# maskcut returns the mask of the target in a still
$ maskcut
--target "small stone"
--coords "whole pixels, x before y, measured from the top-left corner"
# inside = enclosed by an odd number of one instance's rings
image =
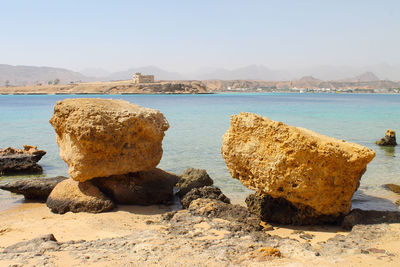
[[[306,240],[309,240],[314,238],[314,235],[307,233],[300,235],[299,237]]]
[[[367,249],[368,252],[373,253],[386,253],[386,250],[382,249],[374,248],[371,248]]]
[[[170,221],[174,216],[177,212],[178,211],[172,211],[162,214],[162,219],[166,221]]]
[[[259,261],[263,261],[268,260],[274,257],[281,257],[281,253],[279,250],[279,249],[271,247],[262,247],[250,253],[250,257],[254,258]]]

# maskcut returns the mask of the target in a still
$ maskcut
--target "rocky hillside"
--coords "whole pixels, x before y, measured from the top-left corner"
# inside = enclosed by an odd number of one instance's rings
[[[6,85],[15,86],[27,85],[40,84],[48,84],[49,82],[54,83],[54,81],[61,83],[66,83],[80,81],[89,81],[89,78],[77,72],[61,68],[45,67],[23,66],[14,66],[10,65],[0,64],[0,86],[8,86]]]
[[[125,81],[109,82],[76,83],[72,84],[48,85],[27,86],[11,87],[0,87],[0,94],[195,94],[208,93],[206,86],[202,82],[196,81],[180,81],[162,82],[143,84],[135,84],[130,80]]]

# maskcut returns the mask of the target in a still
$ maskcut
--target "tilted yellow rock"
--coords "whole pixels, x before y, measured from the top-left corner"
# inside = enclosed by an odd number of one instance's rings
[[[153,169],[160,162],[162,155],[162,143],[164,132],[169,128],[169,124],[161,112],[155,110],[134,105],[122,100],[92,99],[83,98],[81,99],[68,99],[57,102],[54,108],[54,113],[50,121],[56,132],[61,158],[68,164],[70,177],[81,182],[97,177],[103,177]]]
[[[268,118],[249,113],[241,113],[231,117],[231,124],[229,130],[224,134],[221,152],[232,177],[239,179],[245,186],[258,192],[269,195],[275,198],[282,197],[294,204],[299,204],[309,206],[314,209],[317,213],[327,215],[338,215],[348,213],[351,207],[351,198],[358,187],[360,179],[366,169],[366,165],[376,156],[374,151],[360,145],[321,135],[306,129],[286,125],[281,122],[272,121]]]

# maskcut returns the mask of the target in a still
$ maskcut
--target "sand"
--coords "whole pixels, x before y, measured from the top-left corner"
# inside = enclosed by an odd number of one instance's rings
[[[162,214],[171,210],[172,207],[159,205],[149,206],[120,206],[116,211],[98,214],[80,213],[68,213],[61,215],[52,213],[43,203],[23,203],[10,209],[0,212],[0,250],[19,242],[30,240],[37,237],[52,233],[59,242],[63,242],[83,240],[89,241],[104,240],[111,238],[118,238],[135,241],[137,247],[154,246],[156,253],[161,253],[158,259],[146,261],[148,254],[132,254],[126,249],[121,251],[119,256],[112,252],[108,253],[104,250],[104,257],[92,262],[91,259],[83,260],[70,251],[49,251],[44,254],[51,258],[51,265],[58,266],[107,266],[144,265],[179,266],[195,265],[202,266],[218,266],[217,257],[214,262],[211,256],[217,252],[200,250],[202,253],[190,253],[200,244],[214,242],[227,242],[225,238],[229,233],[224,229],[212,227],[212,222],[223,224],[228,222],[221,219],[206,220],[192,225],[193,238],[185,239],[184,235],[174,234],[166,232],[167,227],[165,223],[160,223]],[[317,257],[312,253],[297,252],[288,245],[281,245],[280,249],[285,252],[282,258],[265,258],[253,257],[247,250],[237,257],[240,261],[230,262],[234,266],[265,266],[266,264],[274,266],[372,266],[376,265],[385,266],[400,266],[400,224],[390,224],[382,237],[368,240],[368,246],[375,249],[383,249],[386,253],[345,253],[339,256],[333,252],[331,256],[325,254]],[[267,234],[289,238],[284,241],[318,247],[320,242],[328,240],[338,234],[346,236],[350,234],[337,226],[313,226],[301,227],[274,225],[267,225]],[[31,266],[44,264],[40,257],[33,257],[23,264]],[[0,266],[6,266],[18,263],[18,260],[11,260],[0,255]],[[241,245],[251,246],[251,238],[245,236]],[[302,239],[303,234],[312,235],[311,239]],[[176,257],[169,252],[169,248],[175,251]],[[146,237],[140,242],[141,232]],[[108,241],[104,241],[105,249],[107,248]],[[160,234],[160,238],[156,235],[152,240],[151,236]],[[99,254],[88,254],[92,257]],[[169,244],[168,239],[174,240]],[[161,236],[168,237],[163,240]]]

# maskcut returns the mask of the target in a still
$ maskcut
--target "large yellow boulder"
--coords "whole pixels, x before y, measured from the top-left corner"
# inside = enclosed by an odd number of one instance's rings
[[[302,208],[309,207],[318,215],[335,215],[339,216],[348,213],[351,207],[351,198],[358,187],[361,177],[366,170],[366,165],[376,156],[374,151],[360,145],[321,135],[306,129],[289,126],[252,113],[242,113],[231,117],[231,124],[229,130],[224,134],[221,152],[229,171],[233,178],[239,179],[245,186],[262,194],[277,198],[284,198],[294,205]]]
[[[122,100],[92,99],[84,98],[80,99],[68,99],[57,102],[54,108],[54,113],[50,121],[56,132],[61,158],[69,165],[69,174],[72,179],[82,182],[97,177],[107,177],[113,175],[125,174],[130,172],[147,171],[153,169],[160,161],[163,153],[162,144],[164,132],[169,128],[169,124],[161,112],[155,110],[134,105]]]

